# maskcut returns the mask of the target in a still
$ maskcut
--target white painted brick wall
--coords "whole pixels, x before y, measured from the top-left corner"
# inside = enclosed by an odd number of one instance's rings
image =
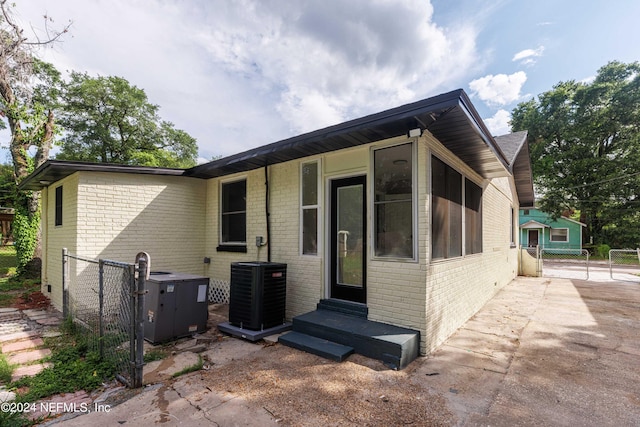
[[[102,258],[125,262],[133,262],[136,254],[143,250],[151,255],[152,269],[202,274],[204,270],[203,257],[205,241],[204,236],[206,181],[191,178],[145,175],[85,172],[79,172],[61,181],[63,188],[63,226],[57,227],[53,226],[55,208],[55,185],[47,190],[46,220],[47,224],[47,261],[44,274],[45,282],[52,285],[52,302],[58,308],[62,309],[62,293],[61,250],[66,246],[71,253],[88,258]]]

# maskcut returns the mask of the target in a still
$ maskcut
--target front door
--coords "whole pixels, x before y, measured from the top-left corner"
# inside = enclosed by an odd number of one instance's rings
[[[330,291],[330,297],[362,303],[366,303],[366,175],[348,178],[332,180],[330,207],[331,215],[330,234],[330,248],[331,268]]]
[[[530,247],[534,247],[538,246],[539,242],[539,234],[538,230],[528,230],[528,246]]]

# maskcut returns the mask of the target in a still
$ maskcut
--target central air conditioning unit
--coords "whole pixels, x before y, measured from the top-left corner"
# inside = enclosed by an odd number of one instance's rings
[[[286,293],[286,271],[287,265],[282,263],[262,262],[236,262],[231,264],[231,274],[229,312],[229,323],[239,328],[257,331],[271,328],[285,323]]]

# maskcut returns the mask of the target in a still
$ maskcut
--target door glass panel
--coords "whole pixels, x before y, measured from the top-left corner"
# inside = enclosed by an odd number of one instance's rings
[[[337,252],[337,275],[336,280],[338,284],[359,287],[363,287],[363,258],[364,254],[363,243],[363,185],[354,185],[337,188],[337,246],[335,249]]]

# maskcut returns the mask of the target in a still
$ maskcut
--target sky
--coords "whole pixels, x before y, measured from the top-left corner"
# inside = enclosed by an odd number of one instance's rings
[[[61,29],[71,22],[70,29],[58,44],[40,51],[40,56],[64,73],[73,70],[96,76],[119,76],[145,91],[150,102],[160,106],[160,116],[197,139],[201,161],[231,154],[461,88],[465,90],[493,135],[508,134],[510,113],[518,104],[549,90],[560,81],[590,81],[601,67],[614,59],[626,63],[640,61],[640,1],[632,0],[172,0],[15,0],[15,15],[22,24],[28,37],[44,37],[46,15],[49,28]]]

